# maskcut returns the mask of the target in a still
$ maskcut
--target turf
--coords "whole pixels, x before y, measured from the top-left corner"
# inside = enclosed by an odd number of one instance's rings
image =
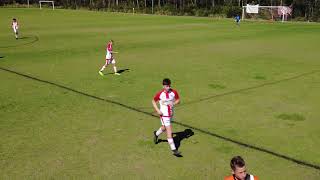
[[[241,155],[246,159],[248,171],[264,179],[272,180],[287,179],[317,179],[320,175],[320,124],[319,120],[320,95],[320,60],[319,42],[320,24],[300,23],[242,22],[239,28],[231,19],[220,19],[121,14],[74,10],[17,9],[3,8],[0,11],[0,145],[0,179],[221,179],[230,173],[229,162],[232,156]],[[191,137],[182,139],[179,148],[184,157],[178,158],[172,156],[165,141],[154,146],[152,139],[152,132],[159,127],[159,120],[153,114],[151,99],[156,92],[161,89],[161,80],[166,77],[171,78],[174,87],[180,94],[182,102],[176,109],[174,132],[182,132],[186,129],[190,129],[195,133]],[[101,77],[98,72],[104,61],[106,43],[110,38],[115,41],[116,58],[118,69],[123,71],[120,76],[111,75],[112,68],[108,67],[105,76]],[[9,23],[14,16],[20,23],[20,40],[15,40]]]

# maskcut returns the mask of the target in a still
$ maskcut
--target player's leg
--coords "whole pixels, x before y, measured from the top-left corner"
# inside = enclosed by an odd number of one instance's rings
[[[102,67],[99,72],[99,74],[103,76],[104,74],[102,72],[108,65],[110,61],[109,59],[106,59],[106,61],[104,65]]]
[[[154,133],[154,143],[157,144],[158,142],[158,138],[162,133],[166,131],[164,124],[161,118],[160,116],[160,118],[162,126],[156,131],[152,132]]]
[[[116,64],[115,66],[116,62],[115,59],[112,58],[111,63],[113,64],[114,74],[116,75],[120,75],[117,71]]]
[[[108,65],[109,64],[105,63],[100,70],[100,72],[104,70]]]
[[[180,157],[181,157],[180,153],[176,148],[172,135],[172,128],[171,121],[171,117],[166,117],[168,118],[163,118],[164,123],[166,131],[168,143],[170,147],[170,148],[175,156]]]
[[[173,153],[173,155],[178,156],[176,157],[181,157],[181,153],[177,150],[172,136],[172,126],[170,125],[168,126],[166,126],[167,137],[168,143]]]
[[[15,34],[15,38],[18,39],[18,30],[15,28],[13,28],[14,34]]]

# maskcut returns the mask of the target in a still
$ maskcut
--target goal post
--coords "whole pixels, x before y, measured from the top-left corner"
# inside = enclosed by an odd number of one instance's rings
[[[53,11],[55,9],[54,2],[55,1],[42,0],[40,1],[39,2],[39,6],[41,10],[42,8],[42,3],[51,3],[52,5]]]
[[[277,19],[282,21],[283,22],[287,20],[292,14],[292,8],[288,6],[265,6],[253,5],[249,5],[247,4],[246,6],[242,6],[242,20],[251,18],[256,19],[275,20]]]

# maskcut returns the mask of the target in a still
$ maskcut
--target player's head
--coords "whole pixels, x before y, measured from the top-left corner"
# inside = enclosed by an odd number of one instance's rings
[[[170,79],[166,78],[164,80],[163,78],[162,84],[164,89],[168,91],[170,89],[171,83]]]
[[[114,41],[111,39],[110,38],[109,43],[113,44]]]
[[[245,162],[242,158],[243,157],[237,156],[236,156],[232,158],[230,164],[232,171],[233,175],[238,179],[241,180],[245,180],[246,174],[247,176]]]
[[[16,21],[16,18],[13,18],[13,21]]]

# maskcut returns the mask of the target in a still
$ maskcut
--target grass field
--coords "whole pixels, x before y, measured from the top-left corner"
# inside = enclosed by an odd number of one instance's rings
[[[211,179],[218,180],[230,174],[229,161],[235,155],[242,155],[247,163],[248,171],[258,176],[263,180],[291,180],[318,179],[320,175],[320,95],[320,53],[319,49],[320,35],[320,24],[298,23],[243,22],[239,28],[231,19],[219,19],[187,17],[176,17],[104,13],[100,12],[66,10],[4,9],[0,10],[0,141],[0,179]],[[161,80],[166,77],[172,78],[174,88],[180,93],[182,103],[176,108],[174,132],[182,132],[186,129],[191,129],[195,134],[188,138],[181,139],[179,149],[184,157],[178,158],[172,156],[167,143],[152,144],[152,132],[160,126],[159,119],[152,115],[151,99],[157,91],[161,89]],[[111,38],[115,41],[114,49],[120,52],[116,56],[118,69],[123,71],[119,77],[109,74],[101,78],[97,73],[104,62],[106,42]],[[10,27],[12,17],[17,17],[20,23],[21,39],[15,40]],[[112,72],[112,68],[108,67],[106,72]]]

